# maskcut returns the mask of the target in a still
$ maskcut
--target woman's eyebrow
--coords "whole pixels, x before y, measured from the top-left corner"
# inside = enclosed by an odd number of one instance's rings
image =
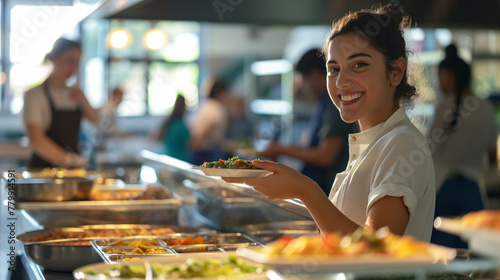
[[[357,57],[369,57],[371,58],[372,56],[366,53],[358,52],[360,53],[356,53],[351,55],[347,57],[347,60],[350,60]],[[331,64],[338,63],[335,60],[328,60],[326,64]]]
[[[371,58],[372,56],[366,53],[358,52],[360,53],[356,53],[351,55],[347,57],[347,61],[348,60],[358,57],[369,57]]]

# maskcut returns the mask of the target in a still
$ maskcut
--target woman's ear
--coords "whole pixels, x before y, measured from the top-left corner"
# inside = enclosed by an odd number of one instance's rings
[[[390,77],[391,83],[396,82],[397,86],[399,84],[403,78],[407,65],[407,61],[404,57],[400,57],[391,63],[393,69],[390,73]]]

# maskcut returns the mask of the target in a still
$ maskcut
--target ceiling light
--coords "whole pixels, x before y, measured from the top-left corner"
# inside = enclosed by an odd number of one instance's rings
[[[117,49],[121,49],[126,47],[130,44],[131,40],[131,36],[129,32],[127,30],[123,29],[114,29],[109,35],[108,43],[109,43],[110,48]]]
[[[161,48],[165,45],[167,41],[167,37],[164,32],[158,29],[150,29],[144,36],[144,44],[147,49],[152,50],[157,50]]]

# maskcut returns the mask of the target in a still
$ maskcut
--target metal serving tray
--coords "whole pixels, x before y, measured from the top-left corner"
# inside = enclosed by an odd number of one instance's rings
[[[142,224],[178,224],[178,209],[182,205],[182,201],[178,199],[159,199],[157,200],[131,200],[109,201],[83,201],[49,202],[21,202],[16,205],[18,209],[23,209],[42,226],[52,226],[61,227],[76,226],[92,224],[121,224],[125,223]]]
[[[221,233],[199,234],[190,234],[183,233],[179,234],[173,234],[153,239],[161,246],[147,246],[149,247],[164,250],[174,255],[177,254],[203,252],[225,252],[234,251],[238,248],[242,247],[257,246],[262,246],[255,239],[245,234],[237,233]],[[91,241],[92,246],[104,262],[112,264],[123,260],[126,258],[139,258],[164,256],[168,256],[170,254],[110,254],[109,252],[113,250],[118,250],[131,252],[137,247],[131,246],[107,246],[111,242],[123,239],[104,239],[102,240],[95,240]],[[202,244],[178,245],[167,245],[173,240],[184,239],[191,236],[193,238],[202,237],[206,243]]]
[[[190,187],[196,200],[195,208],[199,214],[210,221],[214,225],[216,225],[218,230],[225,231],[232,226],[236,225],[265,222],[270,221],[268,212],[264,211],[262,207],[262,202],[257,199],[250,197],[236,191],[226,188],[220,184],[213,182],[199,182],[199,185]]]
[[[148,229],[163,228],[169,228],[178,233],[196,233],[203,234],[212,233],[215,231],[204,228],[183,227],[175,225],[148,225],[126,224],[119,225],[90,225],[78,227],[51,227],[40,230],[32,231],[23,233],[17,236],[17,239],[23,242],[26,256],[33,262],[43,267],[44,269],[49,270],[69,272],[80,266],[102,261],[102,257],[93,249],[91,245],[75,245],[65,244],[65,242],[72,241],[102,239],[102,237],[87,238],[79,239],[63,239],[47,241],[33,242],[28,241],[42,234],[53,232],[57,230],[72,232],[82,232],[86,230],[99,229],[131,229],[140,226]],[[137,238],[140,236],[129,236],[124,239],[129,239]],[[146,238],[149,236],[143,236]]]
[[[175,240],[186,239],[184,238],[190,237],[194,238],[198,237],[202,237],[206,244],[226,244],[243,243],[256,242],[252,238],[245,234],[239,233],[216,233],[204,234],[181,233],[177,234],[173,234],[161,239],[168,244]],[[176,246],[175,244],[170,246]]]
[[[270,232],[275,231],[309,231],[319,233],[319,229],[314,221],[299,220],[297,221],[290,221],[270,222],[253,224],[249,224],[244,226],[235,227],[236,230],[242,232],[251,234],[257,231],[259,232],[270,231]]]
[[[25,201],[48,201],[46,202],[61,201],[87,200],[93,187],[94,181],[92,179],[81,177],[64,177],[62,178],[47,178],[25,179],[16,179],[15,186],[16,184],[16,201],[20,202]]]
[[[276,240],[282,236],[285,235],[296,237],[304,235],[315,235],[319,234],[319,229],[314,221],[285,221],[283,222],[265,223],[253,224],[237,227],[236,230],[246,233],[262,244],[267,244]]]
[[[24,251],[28,259],[47,270],[67,272],[70,272],[81,266],[102,261],[98,253],[92,249],[91,245],[72,245],[53,243],[44,243],[40,244],[34,243],[24,244]]]
[[[249,235],[252,237],[258,242],[263,244],[267,244],[277,240],[278,239],[283,236],[291,236],[295,238],[300,236],[307,235],[318,235],[318,233],[316,232],[300,230],[279,230],[271,231],[267,230],[269,231],[256,231]]]

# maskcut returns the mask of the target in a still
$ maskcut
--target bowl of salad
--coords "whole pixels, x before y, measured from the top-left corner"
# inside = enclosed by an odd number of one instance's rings
[[[264,177],[273,173],[267,170],[262,169],[258,169],[254,166],[250,160],[241,159],[237,156],[225,160],[221,159],[215,161],[205,162],[201,165],[192,167],[192,169],[201,171],[207,176],[232,177]]]
[[[118,280],[127,279],[143,279],[147,280],[200,278],[209,279],[267,279],[269,269],[264,265],[247,260],[241,258],[232,253],[215,252],[217,253],[190,253],[173,255],[166,257],[157,257],[125,262],[117,264],[111,264],[99,263],[80,267],[73,271],[74,280],[89,280],[106,279],[110,278]]]

